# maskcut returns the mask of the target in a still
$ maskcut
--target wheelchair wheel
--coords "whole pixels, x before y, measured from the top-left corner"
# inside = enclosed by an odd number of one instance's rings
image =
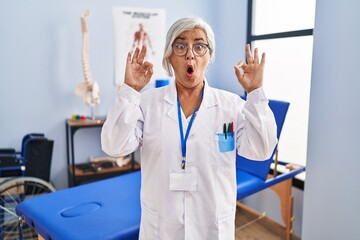
[[[15,211],[16,205],[26,200],[37,196],[55,191],[55,189],[52,185],[45,181],[41,179],[32,177],[18,177],[9,179],[0,184],[0,239],[4,239],[9,240],[14,239],[38,239],[37,233],[25,224],[23,222],[17,215]]]

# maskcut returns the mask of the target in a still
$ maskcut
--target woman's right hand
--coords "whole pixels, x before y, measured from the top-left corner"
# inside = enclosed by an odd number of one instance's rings
[[[150,80],[153,74],[153,64],[147,61],[143,61],[146,55],[146,48],[144,45],[141,50],[141,51],[137,47],[132,57],[130,52],[128,53],[125,72],[125,84],[126,84],[134,89],[139,92]]]

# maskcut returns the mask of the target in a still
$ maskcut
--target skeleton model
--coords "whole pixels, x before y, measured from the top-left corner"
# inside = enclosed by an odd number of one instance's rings
[[[98,83],[93,81],[92,76],[89,65],[88,56],[88,38],[87,19],[90,15],[90,11],[86,10],[81,18],[81,22],[83,38],[82,57],[82,61],[84,77],[84,82],[80,83],[76,88],[75,93],[80,96],[85,103],[92,109],[92,119],[93,117],[93,108],[100,103],[100,94],[99,87]]]

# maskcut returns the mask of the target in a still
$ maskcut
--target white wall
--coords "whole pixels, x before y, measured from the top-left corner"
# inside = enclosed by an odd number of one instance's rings
[[[360,232],[358,216],[360,215],[360,192],[359,175],[360,163],[359,159],[360,126],[359,122],[360,116],[360,81],[359,77],[360,57],[360,14],[360,2],[356,0],[333,1],[317,0],[315,28],[314,35],[314,47],[309,126],[307,168],[307,178],[305,184],[303,226],[302,236],[304,240],[322,239],[333,240],[341,239],[352,240],[360,240]]]
[[[218,0],[218,3],[214,5],[215,14],[213,15],[212,24],[214,28],[216,40],[217,42],[215,63],[211,67],[214,72],[214,76],[216,80],[213,85],[213,86],[239,94],[244,94],[244,92],[237,80],[234,73],[234,65],[238,63],[241,59],[245,59],[245,54],[247,14],[247,1],[243,0],[242,1],[226,0]],[[214,71],[214,67],[216,67]]]

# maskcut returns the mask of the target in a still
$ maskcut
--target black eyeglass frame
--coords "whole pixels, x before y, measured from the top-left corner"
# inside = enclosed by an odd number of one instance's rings
[[[193,54],[196,56],[200,57],[204,56],[207,52],[209,50],[211,51],[210,45],[205,43],[196,43],[198,44],[194,44],[191,49]],[[188,50],[190,47],[189,45],[182,43],[173,43],[172,46],[172,50],[175,55],[180,56],[185,56],[187,54]],[[187,48],[186,49],[185,53],[180,55],[175,52],[174,47],[176,45],[183,45]],[[196,46],[200,46],[198,45],[205,46],[207,50],[201,55],[200,55],[196,53],[195,54],[194,47]]]

